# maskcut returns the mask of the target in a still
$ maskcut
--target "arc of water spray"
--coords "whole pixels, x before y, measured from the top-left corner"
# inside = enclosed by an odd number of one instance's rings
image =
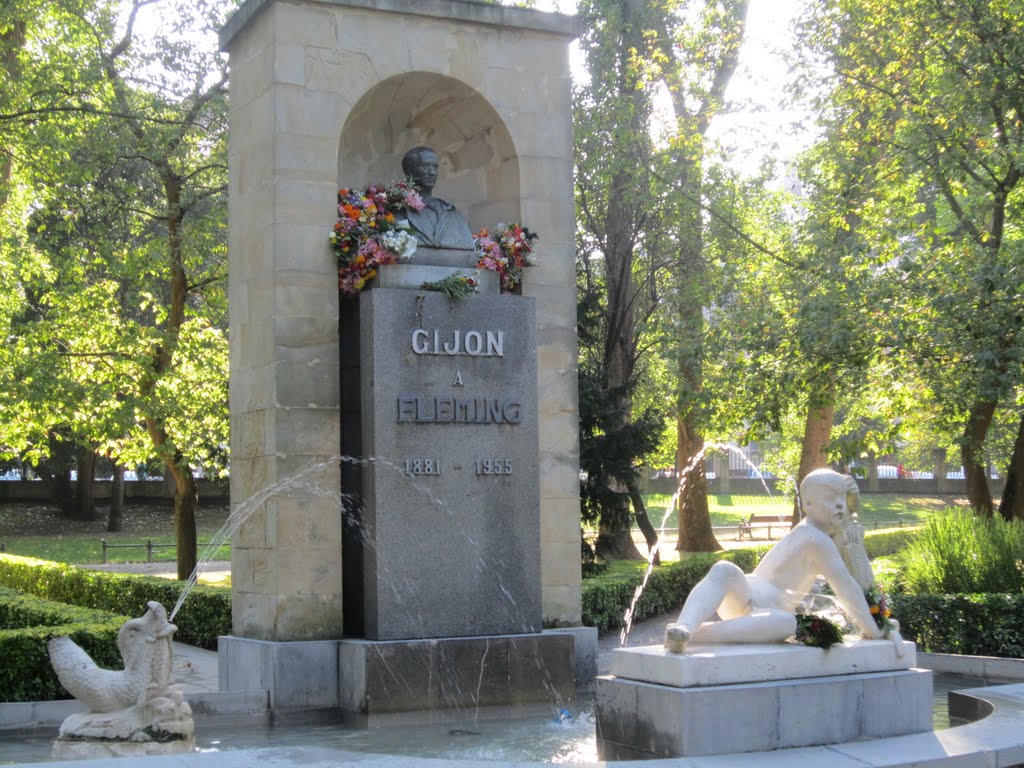
[[[431,489],[406,474],[403,467],[396,462],[380,456],[359,457],[337,454],[308,467],[253,494],[230,513],[224,524],[211,538],[210,542],[205,546],[169,615],[169,620],[173,620],[190,592],[196,586],[199,574],[254,511],[271,498],[283,492],[298,488],[341,501],[355,496],[345,492],[323,491],[304,483],[305,478],[320,470],[336,467],[340,462],[365,466],[375,465],[396,471],[418,492],[423,494],[438,510],[448,510],[445,502],[434,494]],[[502,587],[503,594],[511,604],[515,602],[511,595]],[[399,589],[397,584],[391,588]]]
[[[174,619],[188,595],[196,585],[200,573],[254,511],[271,498],[283,492],[298,488],[308,491],[312,490],[315,495],[332,497],[340,501],[352,495],[344,492],[323,491],[304,483],[305,477],[324,469],[336,467],[339,462],[362,465],[377,464],[404,473],[400,465],[381,457],[354,457],[338,454],[310,466],[253,494],[229,514],[228,518],[203,549],[197,562],[168,617],[169,621]],[[424,493],[435,506],[443,508],[444,504],[426,488],[410,478],[413,487]]]
[[[681,472],[679,484],[666,507],[661,523],[658,527],[656,541],[649,551],[647,564],[642,581],[635,590],[630,604],[625,614],[623,627],[620,633],[620,646],[625,646],[629,635],[638,602],[647,584],[654,567],[654,561],[660,549],[662,538],[668,518],[675,507],[684,489],[692,471],[697,467],[709,449],[728,451],[740,456],[756,473],[770,498],[772,493],[761,470],[741,451],[734,446],[720,443],[707,443]],[[799,505],[799,489],[797,488],[797,502]]]
[[[631,630],[632,622],[639,599],[645,589],[650,576],[653,571],[655,558],[660,550],[665,525],[684,489],[691,473],[705,456],[707,445],[695,455],[691,461],[680,473],[680,480],[674,493],[666,507],[661,523],[657,530],[657,536],[654,544],[650,549],[648,556],[648,562],[641,582],[634,591],[633,597],[624,617],[624,624],[620,634],[620,646],[624,646]]]

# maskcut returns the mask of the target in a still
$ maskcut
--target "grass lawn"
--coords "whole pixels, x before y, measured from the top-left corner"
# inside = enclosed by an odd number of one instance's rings
[[[173,544],[175,540],[172,508],[168,504],[130,504],[125,509],[122,532],[110,533],[106,531],[107,508],[99,508],[98,520],[89,522],[66,520],[53,506],[36,503],[18,503],[0,504],[0,541],[7,553],[73,564],[93,564],[102,562],[102,539],[111,544],[145,544],[147,539],[156,544]],[[204,555],[205,547],[225,522],[229,509],[224,507],[204,507],[197,510],[197,526],[200,558]],[[124,549],[118,548],[108,550],[108,562],[145,562],[147,556],[145,547]],[[175,548],[154,548],[152,560],[174,562]],[[210,560],[225,560],[230,558],[230,546],[224,546]]]
[[[936,497],[889,494],[862,494],[859,520],[866,529],[889,527],[898,525],[919,524],[925,522],[932,513],[949,508],[968,508],[966,499],[958,497]],[[792,499],[780,495],[726,494],[712,494],[708,496],[712,526],[734,526],[754,512],[760,515],[778,515],[785,521],[791,516],[793,507]],[[666,507],[671,497],[665,494],[647,494],[643,498],[653,525],[672,531],[678,527],[678,515],[674,510],[665,518]]]

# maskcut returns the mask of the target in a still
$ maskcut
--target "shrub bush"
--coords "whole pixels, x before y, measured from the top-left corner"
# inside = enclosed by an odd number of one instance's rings
[[[865,532],[864,540],[866,552],[871,560],[881,557],[885,557],[894,555],[906,547],[917,538],[922,528],[897,528]]]
[[[0,588],[0,658],[18,661],[0,664],[0,702],[43,701],[70,697],[59,681],[51,665],[46,645],[52,637],[68,636],[89,654],[98,665],[113,669],[121,669],[123,664],[116,642],[118,630],[128,617],[39,599],[13,590]]]
[[[49,600],[106,611],[131,617],[141,616],[146,611],[146,603],[151,600],[162,603],[170,613],[185,585],[183,582],[153,577],[92,571],[69,565],[10,555],[0,554],[0,585]],[[175,640],[207,649],[216,649],[217,636],[229,634],[231,629],[231,592],[223,587],[195,586],[173,621],[178,627]]]
[[[905,639],[915,640],[921,650],[928,652],[1011,657],[1024,657],[1024,594],[896,594],[889,597],[894,616],[900,621],[901,633]]]
[[[932,594],[1017,593],[1024,592],[1024,565],[1021,560],[1024,549],[1024,524],[1018,521],[1008,523],[997,517],[992,519],[979,518],[971,513],[954,511],[936,515],[901,553],[902,576],[907,592]]]
[[[754,568],[769,547],[734,550],[726,553],[700,553],[687,556],[678,562],[664,564],[653,569],[637,603],[632,620],[637,621],[681,607],[691,589],[708,571],[716,560],[726,559],[735,563],[747,573]],[[632,602],[636,591],[643,581],[644,571],[638,566],[636,571],[609,573],[584,580],[582,588],[582,623],[587,626],[594,626],[602,633],[623,627],[625,619],[625,613]]]

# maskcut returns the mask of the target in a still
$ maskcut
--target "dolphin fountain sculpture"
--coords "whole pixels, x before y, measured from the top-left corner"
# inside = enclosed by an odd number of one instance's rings
[[[70,715],[61,725],[58,742],[98,742],[103,744],[132,743],[136,744],[157,743],[163,746],[159,751],[191,751],[194,747],[194,724],[190,705],[183,700],[180,689],[171,684],[173,654],[172,637],[177,627],[169,622],[163,605],[151,600],[143,617],[127,620],[118,633],[117,644],[124,663],[124,670],[109,670],[98,667],[90,656],[68,637],[55,637],[47,643],[51,662],[62,685],[77,699],[88,707],[89,711]]]

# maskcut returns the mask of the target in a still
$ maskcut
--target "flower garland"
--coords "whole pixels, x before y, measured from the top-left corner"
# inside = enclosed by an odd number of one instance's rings
[[[865,599],[868,605],[870,613],[874,619],[877,626],[883,631],[883,635],[887,636],[896,629],[896,625],[891,618],[892,614],[888,606],[888,599],[885,593],[874,583],[869,589],[865,591]]]
[[[806,613],[796,613],[797,627],[795,639],[802,644],[827,650],[833,645],[842,643],[843,639],[842,628],[835,622],[823,616]]]
[[[419,193],[408,183],[397,183],[389,186],[372,185],[362,190],[340,189],[338,193],[338,219],[329,236],[330,244],[337,258],[339,291],[350,297],[357,295],[376,274],[380,266],[412,258],[418,241],[407,231],[408,225],[400,215],[407,210],[422,210],[425,205]]]
[[[357,296],[376,275],[381,266],[412,258],[418,245],[403,214],[407,211],[421,211],[426,205],[412,183],[400,182],[389,185],[372,185],[360,190],[343,188],[338,191],[338,219],[329,235],[329,242],[337,259],[339,290],[348,297]],[[533,243],[539,236],[518,223],[509,224],[499,223],[493,232],[485,228],[474,235],[478,268],[498,273],[502,293],[514,293],[522,281],[524,268],[536,264]],[[456,289],[460,299],[468,294],[467,286],[475,290],[476,286],[460,285]]]
[[[475,234],[474,239],[478,255],[477,267],[499,273],[501,293],[511,293],[521,284],[524,268],[536,264],[532,242],[539,236],[518,223],[509,224],[499,223],[492,234],[486,227]]]

